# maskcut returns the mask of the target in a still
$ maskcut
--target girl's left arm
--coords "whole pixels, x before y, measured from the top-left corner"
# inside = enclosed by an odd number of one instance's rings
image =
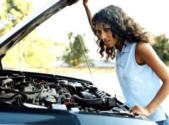
[[[156,95],[150,103],[145,107],[143,107],[136,105],[133,107],[131,109],[132,112],[138,114],[146,116],[146,117],[153,113],[158,106],[162,103],[169,94],[169,69],[167,67],[158,56],[154,50],[149,43],[145,43],[139,42],[136,48],[136,52],[139,58],[145,63],[149,65],[152,69],[158,76],[162,81],[163,82],[162,86]]]

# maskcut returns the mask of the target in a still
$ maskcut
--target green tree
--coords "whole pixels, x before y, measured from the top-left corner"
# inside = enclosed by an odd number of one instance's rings
[[[153,47],[158,55],[162,60],[163,61],[167,64],[169,64],[169,40],[166,36],[165,34],[161,34],[163,35],[156,36],[155,39],[155,45],[154,43]]]
[[[80,65],[85,63],[87,58],[88,61],[89,59],[87,55],[88,51],[88,50],[84,43],[84,41],[82,35],[78,34],[74,37],[74,41],[73,42],[71,41],[73,34],[74,33],[70,33],[69,32],[68,37],[70,44],[69,44],[70,46],[71,47],[66,50],[66,54],[64,54],[62,58],[63,58],[64,62],[70,65],[71,66],[80,66]]]

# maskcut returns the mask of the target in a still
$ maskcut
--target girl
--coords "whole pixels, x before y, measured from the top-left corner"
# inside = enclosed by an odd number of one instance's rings
[[[106,52],[107,59],[116,57],[116,71],[120,85],[122,89],[127,104],[131,109],[133,113],[145,116],[161,125],[169,125],[169,119],[165,112],[163,108],[160,104],[162,103],[169,93],[169,71],[163,62],[162,62],[153,49],[150,44],[150,40],[148,34],[131,18],[120,8],[116,6],[112,5],[108,6],[109,7],[104,8],[98,12],[92,17],[91,13],[88,7],[88,0],[83,0],[83,4],[85,8],[89,22],[94,33],[98,38],[98,44],[100,48],[100,53],[103,57]]]

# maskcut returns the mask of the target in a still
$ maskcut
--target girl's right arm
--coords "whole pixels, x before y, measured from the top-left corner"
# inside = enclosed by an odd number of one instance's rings
[[[92,17],[92,15],[89,9],[88,4],[88,0],[83,0],[83,4],[88,18],[88,20],[92,30],[93,31]]]

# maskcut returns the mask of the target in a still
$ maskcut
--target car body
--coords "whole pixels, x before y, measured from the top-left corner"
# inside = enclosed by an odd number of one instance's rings
[[[4,70],[1,63],[0,72],[0,124],[38,124],[73,125],[128,125],[155,125],[155,123],[141,116],[135,115],[129,111],[129,108],[123,103],[119,101],[116,97],[112,97],[107,93],[98,89],[90,81],[74,78],[59,75],[51,74],[40,73],[8,70]],[[77,2],[77,0],[61,0],[59,1],[54,1],[47,6],[42,10],[34,14],[14,27],[12,30],[0,38],[0,56],[1,60],[5,56],[7,51],[12,47],[39,25],[54,14],[60,11],[60,10]]]

